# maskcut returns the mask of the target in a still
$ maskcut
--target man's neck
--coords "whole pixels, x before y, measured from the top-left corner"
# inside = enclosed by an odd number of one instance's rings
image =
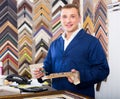
[[[68,32],[65,34],[65,38],[68,40],[74,32],[70,32],[72,33]]]

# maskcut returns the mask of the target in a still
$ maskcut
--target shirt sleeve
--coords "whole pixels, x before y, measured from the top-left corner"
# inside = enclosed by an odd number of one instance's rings
[[[52,64],[51,51],[51,45],[53,44],[51,44],[49,49],[47,55],[44,60],[44,66],[43,67],[47,73],[47,75],[51,73],[52,69]]]
[[[97,41],[93,42],[92,43],[89,49],[89,59],[88,57],[89,61],[90,65],[91,63],[90,68],[82,70],[80,70],[80,78],[81,86],[93,84],[100,82],[106,78],[108,76],[109,72],[109,68],[106,56],[101,44],[98,39]]]

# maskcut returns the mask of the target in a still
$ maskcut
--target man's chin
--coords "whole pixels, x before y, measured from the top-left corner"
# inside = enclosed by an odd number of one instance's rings
[[[76,30],[69,30],[71,29],[67,30],[67,32],[71,33],[75,31]]]

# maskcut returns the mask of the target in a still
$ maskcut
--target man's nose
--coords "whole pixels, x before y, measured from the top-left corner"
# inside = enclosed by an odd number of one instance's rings
[[[69,22],[71,22],[71,18],[68,17],[66,21]]]

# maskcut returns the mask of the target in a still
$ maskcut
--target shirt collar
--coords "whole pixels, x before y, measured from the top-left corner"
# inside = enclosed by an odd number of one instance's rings
[[[81,29],[81,28],[77,29],[71,36],[73,38],[76,36]],[[62,35],[63,40],[66,40],[65,35],[65,31]]]

